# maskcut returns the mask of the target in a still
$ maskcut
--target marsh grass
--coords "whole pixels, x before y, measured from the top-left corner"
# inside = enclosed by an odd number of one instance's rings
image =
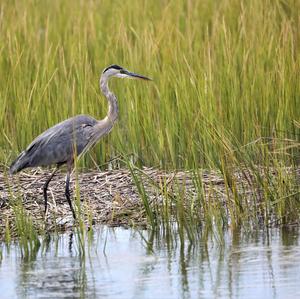
[[[4,235],[5,235],[4,239],[6,244],[10,244],[11,240],[11,235],[9,221],[7,217],[5,224],[5,230]]]
[[[6,214],[5,226],[2,231],[4,234],[4,240],[6,244],[10,244],[13,237],[18,237],[20,244],[20,251],[21,255],[25,260],[32,259],[40,247],[39,234],[44,234],[42,225],[35,226],[32,218],[30,215],[25,209],[22,202],[22,197],[19,190],[15,191],[11,188],[9,181],[5,173],[4,178],[8,191],[9,196],[7,204],[9,205],[12,216],[10,218]]]
[[[116,63],[155,79],[152,83],[112,79],[111,88],[119,98],[120,120],[109,136],[105,138],[79,162],[78,168],[102,165],[120,155],[137,157],[135,166],[126,162],[141,197],[150,227],[162,224],[166,228],[172,216],[193,240],[192,228],[201,226],[205,222],[206,226],[217,224],[220,229],[228,222],[234,227],[250,222],[267,225],[275,221],[279,224],[292,223],[299,218],[299,179],[295,171],[299,168],[300,120],[299,97],[300,42],[299,18],[300,2],[291,0],[215,1],[146,1],[134,0],[122,3],[117,1],[42,1],[25,0],[21,1],[1,1],[0,8],[0,133],[0,160],[6,165],[39,134],[50,126],[73,115],[82,113],[101,118],[106,115],[107,105],[98,89],[98,80],[101,70],[109,64]],[[150,202],[144,187],[144,177],[135,169],[144,165],[172,170],[179,169],[192,171],[196,196],[187,203],[187,192],[180,187],[172,193],[168,190],[168,181],[155,186],[163,202]],[[203,188],[200,168],[216,169],[223,175],[226,189],[226,203],[219,200],[224,197],[210,188]],[[20,235],[36,236],[19,205],[15,212],[20,224],[27,226],[28,231],[19,230]],[[240,184],[241,178],[257,192],[248,200],[246,186]],[[76,190],[76,210],[81,220],[79,185]],[[84,234],[83,222],[79,219],[80,235]],[[235,176],[238,171],[242,177]]]
[[[222,162],[220,173],[223,177],[222,183],[223,187],[218,189],[212,184],[203,183],[204,173],[199,170],[186,173],[186,184],[184,178],[178,182],[175,175],[170,178],[175,180],[170,184],[170,179],[157,181],[135,165],[131,163],[128,164],[136,187],[141,197],[147,219],[150,227],[154,230],[161,226],[168,231],[174,222],[183,243],[186,237],[191,244],[196,242],[200,233],[210,228],[217,238],[221,239],[223,230],[228,228],[235,229],[242,227],[244,231],[254,228],[259,228],[290,225],[299,225],[300,203],[299,175],[295,172],[293,167],[288,168],[282,165],[274,167],[274,163],[268,168],[254,166],[251,160],[243,164],[237,165],[227,159]],[[156,190],[156,197],[150,196],[146,192],[150,186]],[[188,187],[191,179],[193,186]]]
[[[141,164],[171,168],[218,167],[223,154],[232,146],[231,150],[262,138],[269,138],[299,141],[299,86],[299,17],[297,13],[300,7],[298,1],[258,1],[174,1],[166,3],[132,1],[128,4],[108,1],[95,2],[77,1],[43,1],[43,4],[28,0],[15,2],[1,1],[0,56],[1,91],[0,124],[1,129],[0,144],[2,161],[8,162],[36,136],[50,126],[75,114],[84,113],[100,118],[106,114],[107,104],[98,91],[98,79],[101,71],[108,63],[117,63],[135,71],[153,77],[153,83],[112,79],[111,87],[119,97],[120,109],[120,121],[111,134],[106,138],[81,162],[85,165],[102,164],[119,153],[125,154],[132,153],[139,157]],[[254,146],[246,148],[246,154],[256,162],[260,162]],[[299,161],[299,146],[288,150],[294,161]],[[283,154],[283,162],[289,162]]]
[[[75,189],[73,199],[71,199],[73,206],[75,202],[75,207],[76,219],[74,222],[74,232],[76,244],[77,251],[80,256],[85,256],[87,250],[89,254],[93,238],[93,232],[92,228],[93,222],[93,213],[90,207],[88,202],[84,197],[83,201],[80,192],[79,176],[78,169],[78,165],[76,159],[75,161],[74,173],[75,179]]]
[[[13,210],[15,218],[15,222],[16,232],[19,242],[19,246],[22,258],[26,260],[30,260],[35,258],[35,255],[38,251],[40,247],[39,233],[43,233],[37,231],[30,216],[26,212],[22,204],[22,200],[16,200],[13,206]]]

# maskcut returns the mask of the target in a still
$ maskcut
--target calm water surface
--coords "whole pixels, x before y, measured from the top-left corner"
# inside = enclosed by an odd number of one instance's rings
[[[30,256],[22,256],[21,247],[16,243],[7,248],[4,244],[0,245],[0,289],[0,298],[156,298],[296,298],[300,298],[300,269],[299,230],[278,230],[261,231],[249,234],[238,232],[225,232],[223,241],[211,235],[202,238],[196,246],[189,246],[187,241],[182,243],[176,238],[167,242],[165,237],[145,231],[139,231],[102,227],[94,230],[89,242],[85,244],[86,248],[84,256],[80,250],[78,234],[69,232],[62,235],[51,235],[48,240],[41,240],[41,246],[31,251]]]

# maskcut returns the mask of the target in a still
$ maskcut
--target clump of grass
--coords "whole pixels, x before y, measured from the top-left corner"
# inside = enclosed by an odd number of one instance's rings
[[[128,162],[127,164],[129,168],[134,182],[136,186],[141,199],[144,207],[147,219],[153,229],[157,226],[156,220],[156,214],[152,207],[147,193],[144,187],[143,182],[139,176],[136,172],[136,168],[133,165],[131,161],[126,161]]]
[[[79,175],[78,170],[78,166],[77,164],[78,162],[75,158],[75,165],[74,169],[75,177],[75,189],[74,194],[75,200],[72,200],[73,204],[75,203],[75,207],[76,219],[74,222],[75,239],[77,247],[77,251],[80,256],[85,256],[86,252],[86,245],[88,248],[88,254],[91,247],[91,244],[93,240],[93,231],[92,227],[93,223],[93,215],[88,203],[85,199],[81,200],[82,198],[80,192]]]
[[[11,235],[9,221],[7,217],[6,221],[5,228],[4,236],[5,235],[4,239],[6,244],[10,244],[11,240]]]
[[[262,165],[254,166],[251,161],[244,160],[242,165],[237,158],[233,160],[228,157],[221,162],[221,168],[219,174],[224,178],[219,182],[223,185],[217,189],[215,183],[203,182],[203,171],[186,172],[187,183],[181,176],[179,183],[174,175],[172,184],[163,179],[158,180],[148,176],[143,170],[131,164],[130,167],[135,185],[140,193],[149,225],[155,231],[161,226],[168,232],[172,226],[175,222],[182,244],[187,237],[190,243],[195,243],[204,228],[212,230],[220,242],[224,228],[237,229],[242,226],[245,230],[255,227],[271,227],[281,225],[290,225],[299,224],[300,206],[298,177],[293,168],[288,168],[282,165],[275,167],[273,162],[269,169]],[[150,215],[154,217],[155,221],[151,221]],[[191,179],[194,186],[189,186]],[[156,189],[156,195],[152,190]]]
[[[13,210],[15,218],[16,235],[17,235],[19,241],[21,253],[22,257],[27,260],[33,259],[37,253],[40,247],[40,243],[38,235],[39,232],[36,229],[30,216],[26,212],[23,207],[21,200],[16,199],[13,205]]]

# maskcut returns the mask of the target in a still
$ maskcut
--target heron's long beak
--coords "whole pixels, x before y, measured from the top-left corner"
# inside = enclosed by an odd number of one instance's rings
[[[126,70],[122,70],[124,71],[122,73],[127,75],[133,78],[136,78],[144,80],[153,80],[149,78],[135,73],[130,72]]]

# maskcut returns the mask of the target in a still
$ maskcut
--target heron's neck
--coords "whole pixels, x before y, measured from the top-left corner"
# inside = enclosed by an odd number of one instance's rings
[[[118,117],[118,113],[119,109],[118,108],[118,104],[116,96],[109,90],[108,83],[108,78],[105,76],[101,76],[100,81],[100,88],[102,92],[105,96],[108,102],[109,110],[108,108],[108,113],[105,119],[113,125],[117,119]]]

